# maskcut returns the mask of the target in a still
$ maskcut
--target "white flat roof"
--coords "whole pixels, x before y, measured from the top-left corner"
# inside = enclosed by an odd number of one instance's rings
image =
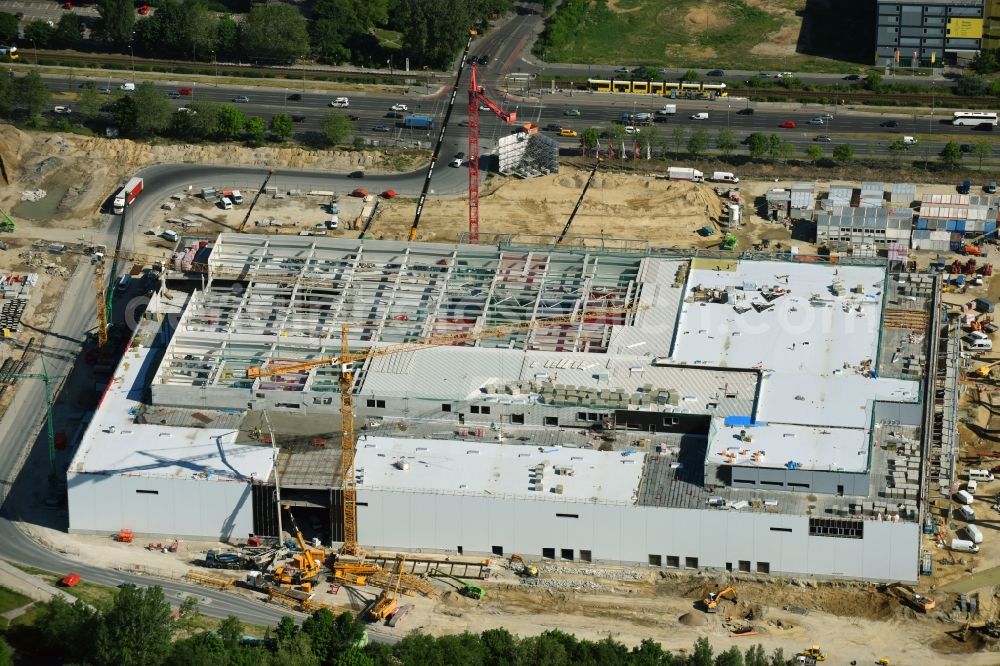
[[[355,465],[359,492],[367,489],[440,493],[543,500],[635,504],[644,460],[644,453],[605,452],[565,447],[545,447],[517,444],[476,443],[423,439],[404,439],[384,437],[370,437],[359,440]],[[540,478],[535,475],[538,464],[547,465]],[[566,469],[568,474],[556,473],[557,469]],[[533,489],[536,480],[541,482],[538,490]]]
[[[764,372],[756,416],[756,421],[830,427],[865,428],[870,426],[872,404],[876,399],[896,402],[915,402],[919,396],[919,383],[914,381],[886,378],[874,379],[855,373],[821,377],[812,377],[788,373]]]
[[[125,353],[68,469],[69,474],[95,474],[198,479],[221,481],[260,479],[266,480],[272,468],[272,452],[270,447],[234,444],[238,432],[230,430],[135,423],[135,415],[154,368],[150,364],[153,349],[143,346],[132,346]]]
[[[806,469],[863,472],[867,469],[869,432],[864,429],[838,428],[819,428],[777,424],[747,428],[736,426],[723,426],[721,419],[714,422],[715,434],[709,444],[707,461],[721,465],[729,462],[726,451],[736,454],[731,464],[735,466],[772,468],[797,466]],[[751,442],[743,442],[739,439],[741,431],[745,431],[751,438]],[[739,477],[734,471],[734,479]]]
[[[692,267],[682,305],[672,357],[674,361],[737,368],[760,368],[802,375],[826,375],[876,357],[880,324],[885,268],[868,266],[825,265],[770,261],[742,261],[735,263],[735,270],[712,270]],[[737,303],[689,302],[695,288],[723,290],[732,288]],[[786,289],[789,293],[772,301],[772,307],[762,313],[751,309],[741,314],[736,309],[766,302],[760,293],[765,286]],[[845,291],[839,297],[830,290],[837,280]],[[859,285],[863,288],[861,293],[851,292]]]

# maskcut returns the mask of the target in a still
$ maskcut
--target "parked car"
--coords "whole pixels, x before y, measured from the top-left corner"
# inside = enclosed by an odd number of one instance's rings
[[[619,67],[614,70],[614,73],[618,74],[622,74],[622,73],[626,74],[630,73],[630,69],[627,67],[622,66],[624,67]]]
[[[832,138],[830,136],[824,135],[817,135],[814,139],[815,142],[832,142]]]
[[[794,121],[788,120],[790,121],[785,121],[779,124],[779,128],[793,129],[797,127],[797,123]]]
[[[625,134],[631,135],[640,133],[640,128],[630,125],[624,126]]]
[[[974,150],[972,145],[967,143],[964,143],[960,145],[960,152],[965,153],[970,153]]]
[[[725,72],[720,69],[714,69],[707,72],[705,76],[712,77],[721,77],[725,76]]]
[[[293,114],[291,117],[293,121],[293,122],[300,123],[305,121],[306,120],[306,116],[301,114]]]
[[[899,124],[898,125],[898,121],[892,120],[888,120],[880,123],[880,127],[889,128],[897,128]]]
[[[406,104],[397,103],[397,104],[392,105],[391,110],[398,112],[405,112],[409,110]]]
[[[989,194],[995,194],[997,191],[997,180],[993,180],[983,186],[984,191]]]
[[[861,78],[861,76],[857,74],[850,74],[843,77],[843,80],[850,81],[859,81]]]
[[[235,103],[249,103],[250,101],[249,97],[245,95],[239,95],[234,97],[232,101]]]
[[[577,137],[578,135],[577,131],[572,129],[566,128],[562,128],[559,133],[559,136],[564,137]]]
[[[580,112],[578,109],[572,108],[574,109],[566,109],[563,114],[565,116],[575,117],[580,116]]]
[[[353,171],[348,174],[348,178],[357,179],[363,178],[365,174],[364,171]]]
[[[384,132],[386,133],[390,132],[390,128],[388,126],[381,124],[373,126],[373,131],[376,132]]]
[[[749,107],[745,107],[737,111],[737,115],[753,115],[754,113],[754,109]]]
[[[823,113],[825,114],[821,114],[818,117],[822,118],[827,121],[833,120],[834,119],[834,115],[830,113]]]

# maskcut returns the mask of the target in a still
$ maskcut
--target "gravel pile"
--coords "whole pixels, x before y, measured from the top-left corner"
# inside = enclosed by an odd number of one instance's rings
[[[607,589],[603,585],[590,581],[585,581],[581,582],[573,581],[531,578],[529,579],[522,579],[522,585],[546,589],[563,590],[583,590],[594,591]]]
[[[539,567],[540,573],[562,574],[569,575],[576,575],[592,577],[598,577],[611,580],[624,581],[636,581],[645,579],[646,576],[638,572],[628,570],[591,568],[587,567],[545,566]]]

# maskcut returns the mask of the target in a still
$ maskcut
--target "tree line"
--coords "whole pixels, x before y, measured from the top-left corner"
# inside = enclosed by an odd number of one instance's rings
[[[435,637],[412,632],[395,643],[368,643],[365,625],[348,611],[338,615],[325,608],[315,611],[299,626],[287,615],[262,638],[247,637],[243,623],[233,615],[222,621],[216,630],[198,629],[205,621],[192,597],[185,601],[175,616],[160,587],[139,588],[125,584],[106,607],[93,608],[79,601],[71,604],[58,597],[39,605],[33,623],[15,625],[7,629],[0,645],[0,666],[10,664],[10,647],[24,663],[67,663],[112,666],[535,666],[784,666],[787,662],[780,648],[768,656],[759,644],[742,651],[736,645],[717,655],[706,638],[699,638],[687,654],[673,654],[649,638],[631,649],[609,637],[598,641],[585,640],[555,629],[524,639],[502,629]]]
[[[44,20],[30,21],[24,28],[24,38],[37,48],[94,48],[151,57],[209,62],[218,61],[248,62],[263,65],[287,64],[303,58],[314,58],[324,63],[402,68],[407,57],[412,67],[449,68],[465,42],[470,28],[484,23],[490,16],[513,10],[513,0],[316,0],[311,6],[309,21],[296,5],[280,3],[254,3],[244,16],[220,13],[205,0],[158,0],[149,16],[138,16],[133,0],[97,0],[98,18],[92,25],[91,39],[84,41],[84,22],[75,13],[65,13],[54,27]],[[0,13],[0,38],[8,43],[19,38],[18,19],[11,13]],[[383,44],[377,33],[380,29],[402,33],[401,44]]]

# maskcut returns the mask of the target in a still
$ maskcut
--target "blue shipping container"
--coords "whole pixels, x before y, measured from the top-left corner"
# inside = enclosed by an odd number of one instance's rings
[[[928,222],[927,218],[918,218],[916,229],[921,230],[928,230]]]
[[[965,233],[966,222],[963,220],[955,220],[955,231]]]
[[[996,230],[997,228],[997,224],[998,223],[989,221],[985,223],[984,231],[991,232]]]

